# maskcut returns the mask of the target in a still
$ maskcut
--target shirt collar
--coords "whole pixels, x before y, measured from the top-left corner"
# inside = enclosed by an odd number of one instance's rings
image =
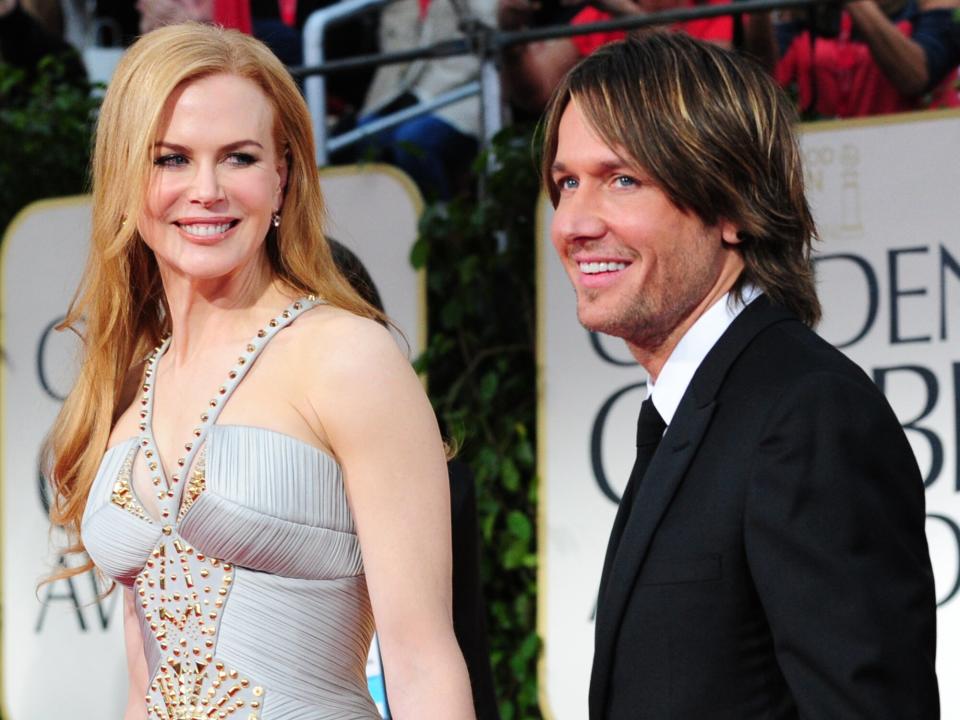
[[[683,336],[666,361],[655,384],[649,381],[649,395],[665,423],[669,425],[696,371],[708,353],[742,310],[761,294],[761,290],[747,283],[743,288],[740,301],[729,293],[725,294],[701,315]]]

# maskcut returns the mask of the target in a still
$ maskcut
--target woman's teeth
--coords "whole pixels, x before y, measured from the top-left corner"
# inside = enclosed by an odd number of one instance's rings
[[[226,232],[232,225],[229,223],[213,224],[206,223],[202,224],[198,224],[180,225],[181,229],[190,234],[197,236],[210,236],[220,234]]]

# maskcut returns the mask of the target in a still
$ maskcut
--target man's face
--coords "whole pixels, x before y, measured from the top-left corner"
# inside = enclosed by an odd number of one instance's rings
[[[552,242],[571,279],[577,295],[579,321],[588,329],[624,338],[634,348],[652,352],[666,343],[670,348],[706,309],[731,288],[743,268],[743,261],[731,245],[737,242],[735,226],[725,222],[707,226],[694,215],[680,210],[621,149],[608,147],[591,126],[572,99],[560,119],[557,150],[553,165],[553,178],[560,192],[551,230]]]

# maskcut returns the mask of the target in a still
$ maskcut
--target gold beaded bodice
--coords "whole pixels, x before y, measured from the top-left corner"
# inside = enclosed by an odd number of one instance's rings
[[[231,394],[272,337],[317,301],[307,298],[291,305],[253,337],[202,412],[168,482],[161,465],[151,427],[155,370],[170,341],[166,340],[147,361],[140,402],[140,435],[120,448],[123,458],[104,498],[117,515],[111,522],[93,501],[106,478],[97,477],[84,519],[84,541],[93,559],[105,572],[131,588],[137,605],[151,677],[145,700],[149,720],[195,720],[211,718],[277,719],[322,716],[320,707],[338,708],[330,717],[376,717],[362,678],[362,657],[343,657],[343,643],[369,644],[372,622],[356,537],[336,462],[320,451],[279,433],[253,428],[215,426],[217,418]],[[136,454],[143,453],[158,503],[159,517],[149,515],[130,481]],[[132,562],[116,545],[145,548],[141,567],[127,569]],[[219,493],[208,493],[208,470],[221,473]],[[285,616],[303,617],[302,625],[282,626]],[[108,451],[101,473],[118,466]],[[304,683],[288,682],[302,672]],[[290,660],[274,651],[283,647]],[[252,465],[261,478],[248,473]]]

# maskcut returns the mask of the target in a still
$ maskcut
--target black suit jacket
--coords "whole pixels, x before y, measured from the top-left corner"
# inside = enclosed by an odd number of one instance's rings
[[[485,616],[485,603],[481,584],[479,530],[477,524],[476,495],[474,476],[468,465],[454,458],[448,465],[450,479],[452,536],[453,616],[454,630],[468,669],[477,720],[501,720],[495,694]]]
[[[926,720],[940,716],[935,670],[935,596],[925,533],[924,488],[912,451],[886,399],[859,368],[788,313],[760,297],[738,316],[699,367],[640,485],[618,512],[602,578],[596,622],[596,643],[589,702],[591,720],[845,718]]]

